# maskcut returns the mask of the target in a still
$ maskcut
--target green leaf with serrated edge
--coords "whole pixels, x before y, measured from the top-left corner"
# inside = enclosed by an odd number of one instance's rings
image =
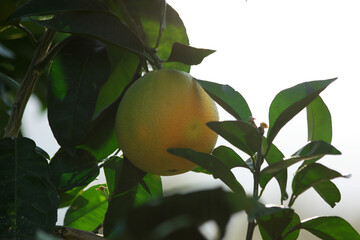
[[[114,236],[117,239],[122,239],[121,236],[126,236],[132,239],[193,239],[191,238],[181,238],[182,231],[193,227],[197,227],[206,222],[212,220],[216,222],[219,228],[221,238],[225,234],[225,230],[231,215],[236,212],[246,210],[250,210],[254,204],[248,198],[239,198],[239,196],[233,193],[229,193],[219,188],[217,189],[203,190],[185,194],[179,194],[167,196],[162,199],[157,199],[131,211],[129,216],[126,220],[126,227],[120,230],[122,222],[118,224],[119,230],[118,235]]]
[[[298,170],[292,181],[292,188],[293,192],[290,201],[289,206],[291,206],[297,197],[302,193],[316,184],[323,181],[327,181],[335,178],[342,177],[349,177],[343,175],[338,172],[328,168],[321,164],[317,163],[310,163],[312,164],[305,165],[302,169]]]
[[[209,56],[210,55],[215,52],[215,50],[205,49],[196,48],[176,42],[175,42],[172,47],[171,53],[169,57],[166,62],[178,62],[183,63],[187,65],[197,65],[201,63],[205,57]]]
[[[336,203],[340,202],[341,198],[341,194],[339,190],[335,184],[329,180],[326,180],[313,185],[314,190],[323,198],[325,202],[329,204],[332,208],[335,207]]]
[[[146,56],[143,45],[136,35],[114,15],[100,12],[67,12],[54,16],[52,19],[40,21],[33,21],[42,26],[61,32],[90,36],[101,40],[107,43],[110,43],[141,55]]]
[[[198,152],[188,148],[172,148],[167,150],[170,153],[182,157],[200,166],[208,171],[212,173],[214,178],[218,178],[222,181],[233,191],[237,193],[245,195],[245,191],[241,185],[236,179],[236,178],[229,167],[215,156],[202,152]]]
[[[305,161],[315,159],[319,159],[319,157],[326,155],[338,155],[342,153],[339,151],[329,143],[319,140],[316,141],[314,141],[310,142],[302,148],[293,154],[291,158],[271,165],[262,170],[263,173],[267,173],[272,175],[274,176],[280,172],[281,171],[298,162],[305,160]]]
[[[250,168],[245,162],[235,151],[230,148],[226,146],[218,146],[213,150],[212,155],[214,155],[215,156],[229,168],[241,167],[246,168],[250,170]]]
[[[326,142],[331,143],[332,137],[332,123],[330,111],[320,96],[319,96],[307,106],[307,114],[308,136],[308,141],[321,140]]]
[[[256,221],[258,223],[260,232],[263,239],[279,239],[283,234],[289,227],[289,226],[293,220],[295,214],[293,209],[277,207],[270,207],[262,211],[260,216],[257,216]]]
[[[59,193],[59,208],[62,208],[70,206],[74,200],[75,200],[77,196],[81,195],[83,193],[83,189],[87,186],[82,186],[80,187],[74,187],[73,189],[63,192]]]
[[[60,149],[51,160],[50,165],[52,172],[52,179],[56,186],[58,190],[63,191],[69,190],[75,187],[86,186],[96,178],[99,174],[99,168],[96,160],[90,153],[85,150],[81,149],[75,149],[73,153],[69,153],[64,149]]]
[[[228,141],[233,145],[249,155],[249,156],[253,156],[258,151],[261,146],[261,136],[258,131],[259,130],[247,122],[241,121],[224,121],[222,122],[207,122],[207,126]]]
[[[108,78],[110,71],[110,65],[104,44],[91,38],[78,37],[70,41],[61,51],[54,60],[50,69],[48,84],[48,119],[53,133],[60,146],[70,148],[79,144],[85,137],[89,128],[95,109],[97,97],[101,88]]]
[[[236,91],[230,86],[202,80],[195,79],[204,89],[215,102],[216,102],[237,120],[248,121],[250,116],[252,116],[250,109],[245,99],[240,93]]]
[[[47,160],[35,150],[36,147],[35,142],[28,138],[4,138],[0,140],[0,172],[1,176],[0,183],[0,239],[33,239],[35,233],[37,229],[41,229],[50,234],[54,229],[57,218],[58,198],[58,194],[50,179],[51,173]]]
[[[119,157],[115,157],[104,163],[104,169],[108,187],[110,194],[110,201],[104,224],[104,235],[109,236],[115,229],[116,222],[123,220],[132,208],[143,204],[152,198],[162,196],[162,185],[160,176],[148,174],[136,168],[127,161]]]
[[[96,189],[101,186],[105,186],[100,184],[91,187],[85,191],[74,200],[70,207],[67,211],[65,215],[64,222],[64,226],[68,226],[74,228],[86,231],[92,231],[96,228],[103,222],[108,205],[108,201],[106,197],[102,191]]]
[[[283,169],[280,173],[276,175],[272,175],[261,171],[260,176],[260,187],[264,190],[268,182],[275,176],[276,179],[279,185],[281,194],[281,201],[287,199],[288,195],[286,191],[287,181],[287,169]],[[263,154],[265,154],[264,150],[265,151],[267,151],[266,155],[265,156],[265,160],[268,164],[270,166],[274,164],[276,164],[283,161],[284,157],[283,153],[273,144],[271,144],[270,148],[268,147],[267,142],[265,137],[263,137],[262,147],[263,149]]]
[[[54,0],[50,1],[44,0],[30,0],[16,9],[11,15],[8,20],[10,21],[19,18],[32,16],[47,15],[62,13],[68,11],[96,11],[109,12],[107,6],[102,1],[94,0],[79,0],[75,1],[71,0]]]
[[[331,83],[337,79],[335,78],[333,79],[318,81],[305,82],[284,90],[277,94],[270,106],[269,113],[269,127],[267,137],[268,142],[271,143],[282,127],[296,115],[308,105]]]
[[[292,228],[293,232],[298,229],[304,229],[308,231],[318,237],[322,239],[326,239],[347,240],[360,240],[360,235],[347,221],[340,217],[334,216],[324,216],[320,217],[316,217],[304,220],[299,224]]]

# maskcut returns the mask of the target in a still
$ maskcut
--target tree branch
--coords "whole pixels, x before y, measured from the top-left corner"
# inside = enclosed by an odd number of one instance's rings
[[[43,69],[40,69],[36,67],[39,60],[44,58],[48,51],[52,42],[55,32],[54,30],[46,29],[42,37],[38,42],[33,58],[31,62],[23,80],[19,88],[14,102],[9,120],[5,129],[4,137],[17,137],[18,133],[21,126],[21,122],[26,105],[34,89],[37,80],[42,73]]]
[[[54,236],[59,237],[64,239],[83,240],[107,240],[103,237],[95,234],[96,233],[80,230],[65,226],[56,226],[53,233]]]

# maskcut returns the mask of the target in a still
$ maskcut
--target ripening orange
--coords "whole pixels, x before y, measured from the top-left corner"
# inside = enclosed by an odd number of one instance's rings
[[[174,70],[169,70],[164,69],[150,72],[140,78],[128,89],[119,105],[116,117],[116,135],[120,148],[131,163],[140,169],[146,172],[158,175],[173,175],[183,173],[194,169],[196,165],[185,159],[168,153],[166,149],[173,148],[190,148],[194,150],[207,153],[211,153],[217,141],[217,134],[207,127],[206,123],[210,121],[218,121],[219,117],[215,103],[198,83],[194,80],[190,74]]]

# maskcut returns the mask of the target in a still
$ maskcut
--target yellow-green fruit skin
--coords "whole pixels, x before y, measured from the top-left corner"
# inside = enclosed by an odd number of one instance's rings
[[[128,89],[120,103],[117,111],[115,129],[119,147],[127,158],[133,165],[146,172],[158,175],[173,175],[183,173],[191,170],[195,168],[195,164],[183,158],[168,153],[166,149],[173,148],[190,148],[196,151],[211,153],[217,141],[217,134],[207,127],[206,123],[212,121],[218,121],[219,117],[215,103],[198,83],[194,80],[190,74],[174,70],[163,70],[151,71],[140,78]]]

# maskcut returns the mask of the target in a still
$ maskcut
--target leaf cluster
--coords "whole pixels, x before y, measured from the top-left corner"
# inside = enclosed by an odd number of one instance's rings
[[[251,239],[254,228],[258,226],[263,239],[297,239],[300,229],[304,229],[323,239],[360,239],[359,235],[350,224],[340,217],[318,217],[302,221],[291,207],[299,196],[311,187],[333,208],[341,197],[339,189],[331,180],[345,176],[317,161],[326,155],[337,155],[341,153],[331,144],[332,133],[331,114],[319,94],[336,79],[306,82],[284,90],[276,95],[269,108],[269,128],[265,136],[264,125],[256,126],[252,119],[250,108],[241,94],[229,86],[195,79],[218,104],[233,116],[236,120],[206,123],[209,127],[246,155],[248,159],[244,159],[231,147],[219,146],[210,154],[198,152],[191,149],[167,149],[170,153],[186,158],[199,166],[195,171],[211,175],[220,180],[231,190],[215,189],[163,197],[161,177],[136,169],[124,156],[120,156],[114,130],[114,120],[117,107],[127,89],[144,73],[155,69],[168,68],[189,72],[191,65],[200,64],[213,50],[191,47],[184,25],[178,13],[165,0],[52,0],[2,0],[0,9],[0,161],[2,178],[0,182],[0,239],[50,239],[55,227],[58,209],[68,207],[63,227],[96,233],[102,228],[105,237],[109,239],[206,239],[198,228],[203,224],[212,220],[218,225],[220,239],[224,236],[230,218],[235,212],[246,211],[249,221],[247,239]],[[32,92],[38,97],[47,111],[51,130],[60,147],[54,156],[49,156],[30,139],[18,136],[23,110]],[[288,158],[273,143],[279,131],[296,115],[303,109],[307,110],[308,143]],[[280,206],[268,206],[261,203],[261,195],[268,183],[274,177],[278,183],[280,191]],[[254,192],[249,195],[231,171],[237,166],[249,170],[254,177]],[[292,181],[292,192],[289,199],[287,194],[288,167],[301,162]],[[105,174],[106,184],[91,185],[102,168]],[[289,206],[283,207],[287,199]]]

